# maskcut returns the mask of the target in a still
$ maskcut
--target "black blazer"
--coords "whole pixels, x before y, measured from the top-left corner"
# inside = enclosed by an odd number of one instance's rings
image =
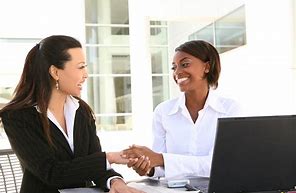
[[[80,187],[85,187],[87,182],[94,181],[96,185],[102,188],[106,188],[106,182],[109,177],[120,175],[113,170],[106,170],[106,153],[101,151],[100,141],[96,134],[95,122],[89,120],[84,111],[81,107],[77,108],[74,125],[74,154],[71,150],[61,131],[49,119],[52,139],[55,147],[49,145],[45,136],[38,113],[35,107],[28,108],[2,114],[2,120],[5,131],[12,147],[19,159],[24,170],[23,180],[21,188],[21,193],[57,193],[58,189]]]

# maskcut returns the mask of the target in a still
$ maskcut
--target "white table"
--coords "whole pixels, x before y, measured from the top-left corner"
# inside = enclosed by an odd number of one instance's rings
[[[128,181],[128,186],[133,187],[146,192],[147,193],[176,193],[187,192],[185,188],[169,188],[167,187],[165,182],[161,181],[156,182],[158,181],[146,179],[144,180],[129,182]],[[62,193],[103,193],[103,191],[99,189],[95,188],[77,188],[73,189],[65,189],[59,191]],[[197,191],[191,191],[189,192],[196,193],[197,193]]]

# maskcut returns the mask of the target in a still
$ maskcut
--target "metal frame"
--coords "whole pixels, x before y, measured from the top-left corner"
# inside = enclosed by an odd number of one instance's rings
[[[21,185],[23,174],[22,168],[18,159],[12,149],[0,149],[0,192],[19,193]]]

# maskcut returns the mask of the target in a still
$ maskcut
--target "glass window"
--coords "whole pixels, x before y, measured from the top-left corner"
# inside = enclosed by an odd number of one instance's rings
[[[153,109],[160,103],[169,98],[169,90],[168,69],[169,69],[168,64],[168,46],[167,25],[167,21],[150,21],[150,42],[151,64],[152,75],[153,103]]]
[[[150,45],[167,45],[168,43],[167,31],[167,27],[150,27]]]
[[[162,76],[153,76],[152,78],[153,96],[153,109],[160,103],[168,99],[169,99],[169,75],[164,75]]]
[[[86,23],[98,23],[98,1],[96,0],[85,0],[85,17]]]
[[[221,53],[222,53],[235,48],[246,44],[246,36],[245,15],[245,8],[244,6],[239,8],[231,13],[216,21],[215,24],[216,46],[217,50]]]
[[[102,76],[100,77],[89,77],[87,81],[88,99],[88,103],[92,106],[95,113],[97,114],[124,113],[131,113],[131,78],[128,76],[123,76],[118,77],[110,76]]]
[[[189,36],[189,40],[204,40],[209,42],[214,45],[219,53],[222,53],[233,49],[246,44],[246,37],[245,14],[245,6],[243,5],[227,15],[215,21],[209,25],[195,32]]]
[[[158,73],[156,74],[163,73],[168,73],[168,51],[167,47],[152,47],[151,50],[151,57],[152,73]]]
[[[97,130],[112,131],[117,131],[124,130],[124,131],[128,130],[132,130],[132,119],[131,115],[126,115],[128,116],[97,116],[96,119],[96,126]]]
[[[129,47],[101,47],[93,46],[91,47],[89,46],[86,48],[87,52],[86,52],[88,67],[88,73],[91,74],[130,74],[130,62],[129,51]]]
[[[88,102],[95,112],[97,119],[96,123],[98,129],[111,131],[118,130],[131,130],[132,126],[131,115],[131,95],[130,60],[129,37],[129,25],[128,0],[85,0],[86,34],[86,55],[89,77],[87,81],[87,92]]]
[[[213,23],[211,24],[210,24],[198,31],[194,33],[189,36],[189,40],[203,40],[208,42],[214,45],[214,32],[213,34],[214,30],[213,27],[214,27]]]
[[[155,25],[159,25],[166,26],[167,25],[167,21],[150,21],[150,25],[152,26]]]
[[[129,27],[127,26],[119,27],[101,26],[86,26],[86,43],[89,44],[105,44],[110,45],[108,44],[124,45],[128,45],[129,43]]]
[[[128,0],[85,0],[86,13],[85,14],[86,19],[86,23],[92,23],[111,24],[129,24],[128,9]]]

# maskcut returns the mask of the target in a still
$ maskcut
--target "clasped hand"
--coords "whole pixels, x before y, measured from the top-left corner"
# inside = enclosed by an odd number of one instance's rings
[[[154,167],[159,166],[163,166],[163,159],[162,154],[157,153],[148,148],[144,146],[133,145],[129,147],[129,148],[122,151],[122,157],[123,159],[127,159],[129,160],[127,164],[128,167],[132,167],[140,176],[147,175],[153,175],[154,171]]]

